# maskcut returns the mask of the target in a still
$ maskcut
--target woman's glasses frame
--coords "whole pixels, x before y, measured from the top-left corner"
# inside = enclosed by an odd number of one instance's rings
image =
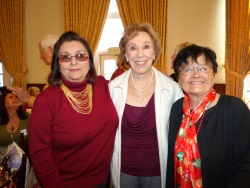
[[[89,57],[89,55],[80,53],[78,54],[77,54],[73,56],[74,55],[65,54],[61,54],[58,58],[59,61],[60,59],[60,62],[70,62],[72,61],[72,57],[76,57],[74,58],[78,61],[86,61]]]
[[[194,67],[185,67],[180,70],[180,72],[181,74],[186,76],[193,75],[196,71],[202,74],[206,74],[210,72],[211,71],[211,67],[208,65],[202,65],[204,66]]]

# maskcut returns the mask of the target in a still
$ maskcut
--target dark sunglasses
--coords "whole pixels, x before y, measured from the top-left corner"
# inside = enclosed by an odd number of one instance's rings
[[[72,57],[75,57],[76,60],[81,61],[86,61],[89,57],[89,55],[83,54],[77,54],[73,56],[71,56],[73,55],[63,54],[59,56],[58,59],[59,60],[62,62],[68,62],[72,61]]]

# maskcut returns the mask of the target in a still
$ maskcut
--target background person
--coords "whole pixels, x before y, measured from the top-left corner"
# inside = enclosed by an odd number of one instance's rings
[[[118,55],[117,62],[117,67],[119,67],[115,70],[110,79],[110,81],[112,80],[123,73],[130,68],[129,67],[129,66],[124,59],[123,59],[119,56]]]
[[[28,89],[28,91],[27,91],[30,96],[34,96],[35,97],[40,93],[40,89],[38,87],[34,86],[30,86]],[[31,111],[32,107],[27,104],[29,103],[26,103],[21,106],[23,106],[23,110],[27,112],[31,113]],[[30,110],[27,110],[28,109]]]
[[[47,34],[49,35],[45,35],[41,40],[38,45],[40,54],[40,59],[42,59],[43,60],[45,64],[50,66],[52,62],[53,51],[54,49],[54,45],[57,41],[58,40],[58,36],[54,34]]]
[[[87,41],[74,32],[64,32],[55,44],[51,72],[48,78],[49,87],[37,96],[31,115],[29,131],[29,140],[30,154],[34,170],[43,188],[85,187],[109,188],[110,183],[109,170],[113,150],[115,134],[118,123],[118,117],[109,93],[107,81],[101,76],[97,76],[93,59],[93,55]]]
[[[28,89],[28,94],[35,97],[40,93],[40,89],[38,87],[34,86],[30,86]]]
[[[158,71],[152,66],[155,62],[161,51],[161,45],[157,34],[149,23],[136,23],[125,28],[125,32],[119,43],[120,51],[119,57],[129,64],[131,68],[121,75],[109,83],[109,88],[111,97],[115,105],[119,118],[119,125],[116,134],[115,146],[111,165],[112,183],[115,188],[135,188],[144,187],[148,188],[165,187],[166,168],[167,158],[167,139],[170,109],[173,103],[184,95],[183,94],[177,83],[167,77]]]
[[[174,61],[174,69],[180,85],[186,94],[184,98],[179,99],[172,107],[170,118],[169,135],[167,175],[167,187],[171,188],[176,187],[211,187],[215,188],[228,187],[232,188],[249,187],[250,171],[250,111],[241,99],[231,96],[218,94],[213,88],[215,76],[218,65],[216,61],[216,54],[212,49],[195,45],[190,45],[180,51]]]
[[[8,146],[14,141],[18,144],[19,144],[20,138],[20,132],[24,133],[24,138],[27,139],[28,127],[28,115],[22,110],[21,101],[9,90],[6,89],[1,91],[2,92],[0,96],[0,162]]]
[[[49,34],[45,36],[41,39],[41,40],[38,45],[39,47],[40,55],[40,59],[42,59],[46,65],[47,65],[51,66],[53,53],[54,48],[54,44],[57,42],[58,38],[58,36],[54,34]],[[49,86],[47,82],[43,89],[44,90]]]
[[[45,36],[44,36],[38,44],[39,49],[40,53],[40,59],[42,59],[46,65],[50,66],[52,62],[52,57],[53,53],[54,45],[58,39],[58,36],[54,34],[49,34]],[[18,87],[8,87],[20,100],[26,103],[28,103],[28,106],[33,107],[34,102],[36,98],[36,97],[29,94],[27,92],[25,89]],[[44,91],[48,86],[48,84],[46,84],[43,89]]]

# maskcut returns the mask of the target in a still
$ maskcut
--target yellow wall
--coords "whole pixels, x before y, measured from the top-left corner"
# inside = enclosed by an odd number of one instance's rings
[[[28,68],[27,83],[46,83],[47,76],[50,71],[50,67],[44,64],[44,63],[40,58],[39,50],[38,48],[38,44],[42,37],[48,34],[54,34],[61,35],[64,30],[64,25],[63,0],[26,0],[26,22],[27,48],[26,46],[27,52],[27,66]]]
[[[168,69],[168,74],[172,73],[170,58],[176,45],[185,41],[188,41],[200,45],[204,45],[213,48],[217,54],[219,67],[216,77],[215,83],[225,83],[225,73],[223,66],[224,62],[225,46],[225,4],[224,0],[168,0],[168,55],[169,59],[167,63]],[[51,33],[59,35],[64,32],[63,0],[44,0],[40,1],[36,0],[26,0],[26,17],[27,21],[26,25],[27,41],[27,64],[29,72],[27,78],[27,83],[45,83],[48,74],[50,70],[39,57],[38,44],[39,40],[45,35]]]
[[[168,64],[168,73],[172,73],[174,71],[170,69],[171,65],[170,58],[174,51],[175,46],[183,42],[187,41],[212,48],[216,52],[217,56],[217,61],[219,65],[218,70],[215,79],[215,83],[225,83],[225,70],[223,66],[225,57],[225,1],[223,0],[169,0],[168,7],[168,48],[168,55],[169,59]]]

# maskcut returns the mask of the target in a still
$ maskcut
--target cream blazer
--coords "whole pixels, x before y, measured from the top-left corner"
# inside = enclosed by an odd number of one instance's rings
[[[175,101],[182,97],[183,97],[183,93],[178,84],[174,81],[164,75],[153,67],[152,66],[155,76],[156,82],[154,96],[155,107],[156,121],[156,126],[158,141],[159,152],[162,188],[165,188],[166,171],[167,165],[168,143],[168,131],[170,111],[172,106]],[[121,127],[122,117],[125,106],[128,89],[128,80],[131,73],[131,68],[116,78],[109,83],[109,88],[110,94],[116,109],[118,113],[119,119],[119,125],[116,134],[113,154],[111,164],[111,174],[112,182],[115,188],[120,188],[120,181],[121,159]]]

